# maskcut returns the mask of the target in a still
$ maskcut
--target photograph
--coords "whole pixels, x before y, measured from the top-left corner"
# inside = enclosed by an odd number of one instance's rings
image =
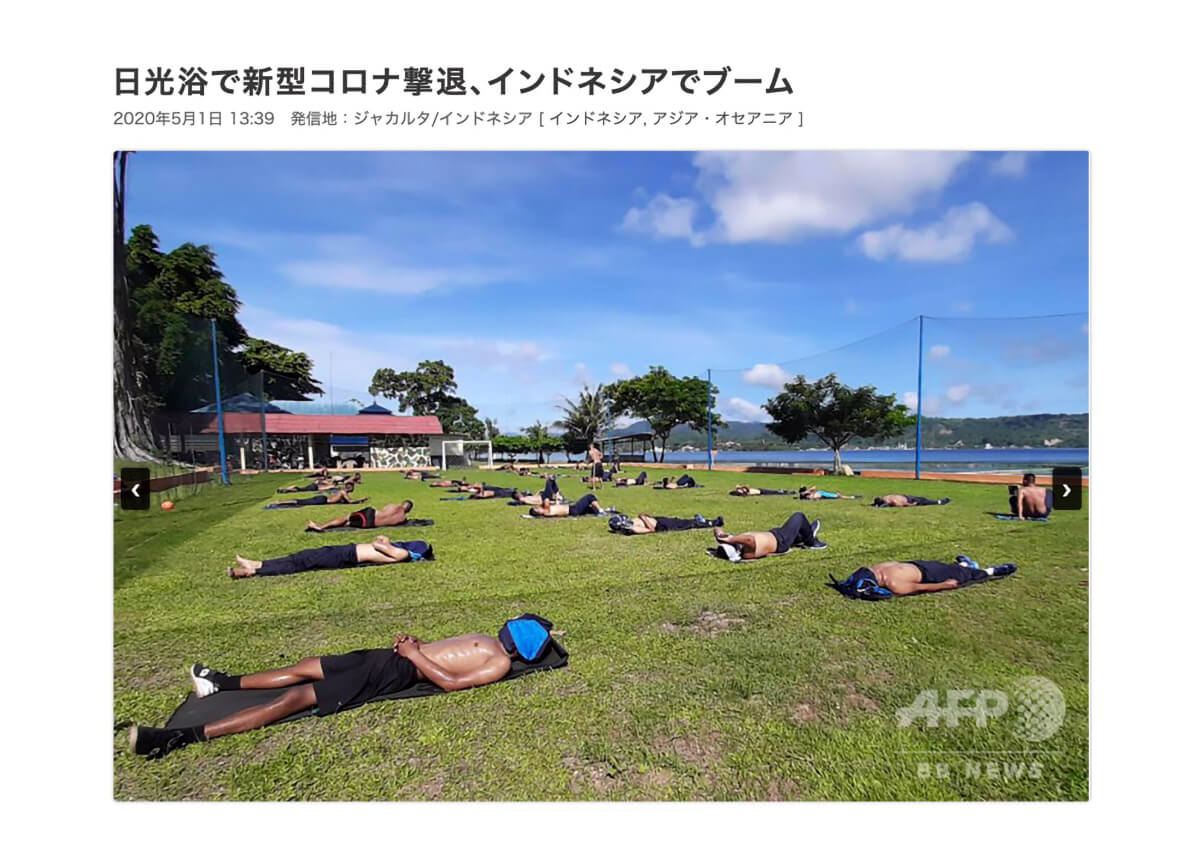
[[[148,150],[113,152],[112,797],[115,802],[1085,802],[1089,800],[1090,153],[1086,150]]]

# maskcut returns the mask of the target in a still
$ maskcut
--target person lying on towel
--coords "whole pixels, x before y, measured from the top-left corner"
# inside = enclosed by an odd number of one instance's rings
[[[571,505],[545,502],[541,505],[530,508],[529,515],[537,517],[576,517],[591,514],[601,514],[606,511],[599,503],[595,495],[589,493]]]
[[[212,723],[180,730],[134,725],[128,733],[132,752],[155,760],[190,744],[259,728],[311,708],[322,717],[377,697],[400,692],[420,681],[428,681],[448,692],[495,683],[509,673],[513,659],[526,659],[533,641],[522,632],[503,630],[504,642],[494,636],[472,633],[426,643],[408,634],[396,634],[392,648],[361,650],[335,655],[307,657],[285,668],[244,675],[231,675],[196,663],[189,670],[196,695],[203,697],[223,691],[289,688],[276,700],[242,710]],[[548,630],[532,620],[528,630],[540,629],[548,641]]]
[[[308,549],[278,558],[259,561],[235,555],[238,566],[227,568],[227,575],[237,580],[257,576],[283,575],[322,569],[340,569],[372,564],[387,564],[434,559],[432,547],[423,541],[401,543],[389,541],[388,537],[378,536],[372,542]]]
[[[616,479],[614,483],[615,485],[620,487],[635,486],[644,486],[647,478],[647,474],[644,470],[639,473],[635,479],[625,478]]]
[[[840,584],[830,576],[832,586],[844,595],[854,598],[873,600],[881,600],[897,596],[944,591],[991,579],[1011,575],[1017,571],[1016,563],[1008,563],[982,568],[973,560],[964,555],[958,555],[954,564],[932,561],[884,562],[868,567],[861,567]]]
[[[653,488],[660,489],[673,489],[697,487],[697,484],[693,478],[684,473],[676,482],[673,477],[666,477],[659,483],[654,484]]]
[[[818,538],[820,520],[810,522],[803,512],[796,512],[781,527],[762,532],[749,532],[738,534],[728,534],[717,528],[713,529],[718,546],[717,552],[720,556],[732,561],[755,559],[775,554],[783,554],[797,546],[814,549],[825,549],[828,544]]]
[[[449,488],[456,488],[468,485],[467,480],[438,480],[440,481],[430,483],[428,487]]]
[[[608,520],[611,531],[628,535],[635,535],[682,530],[717,528],[724,526],[723,517],[719,516],[709,521],[699,514],[690,519],[656,516],[641,513],[635,518],[617,514]]]
[[[1010,486],[1010,494],[1009,501],[1012,514],[1023,520],[1027,518],[1048,518],[1053,508],[1052,492],[1037,485],[1036,476],[1031,473],[1025,473],[1020,486]]]
[[[798,492],[790,490],[762,489],[752,487],[745,485],[739,485],[729,492],[731,495],[745,497],[776,495],[794,495]]]
[[[348,496],[354,492],[354,484],[347,482],[343,490],[336,490],[328,495],[315,495],[311,497],[272,502],[268,504],[268,508],[282,508],[318,505],[353,504],[365,502],[368,498],[352,499]]]
[[[951,502],[949,497],[934,500],[923,497],[898,494],[894,494],[875,498],[872,506],[881,507],[905,507],[939,505],[943,505]]]
[[[388,504],[377,510],[371,507],[367,507],[339,518],[320,524],[310,520],[306,524],[306,531],[320,532],[332,528],[349,525],[354,528],[377,528],[398,526],[406,523],[414,502],[406,500],[399,504]]]
[[[832,499],[856,499],[857,495],[847,495],[836,492],[818,489],[814,487],[802,486],[796,494],[799,499],[815,500]]]
[[[323,478],[303,486],[295,485],[277,489],[277,493],[297,493],[329,490],[337,487],[342,484],[359,484],[361,480],[361,474],[357,473],[352,476],[340,476]]]

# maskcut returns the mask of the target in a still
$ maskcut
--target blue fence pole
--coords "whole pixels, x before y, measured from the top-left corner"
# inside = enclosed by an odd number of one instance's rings
[[[259,396],[260,400],[260,427],[262,458],[262,470],[266,472],[269,468],[267,452],[267,442],[265,434],[266,423],[265,402],[265,372],[260,370]]]
[[[707,401],[707,436],[708,454],[707,467],[710,472],[713,468],[712,415],[711,409],[712,403],[712,388],[711,369],[707,369],[707,380],[708,384]]]
[[[222,483],[228,485],[229,481],[226,455],[220,380],[215,318],[210,318],[211,335],[213,351],[214,373],[218,427],[218,440]]]
[[[919,480],[921,471],[922,425],[923,364],[923,327],[924,315],[919,315],[919,348],[918,367],[917,412],[916,444],[915,455],[915,478]]]

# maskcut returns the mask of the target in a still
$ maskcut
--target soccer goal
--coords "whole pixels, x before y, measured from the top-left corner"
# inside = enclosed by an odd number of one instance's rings
[[[490,469],[494,467],[492,444],[491,440],[443,440],[441,444],[442,457],[441,466],[443,470],[449,466],[448,459],[458,458],[463,466],[469,466],[468,451],[467,447],[486,445],[488,454],[486,467]]]

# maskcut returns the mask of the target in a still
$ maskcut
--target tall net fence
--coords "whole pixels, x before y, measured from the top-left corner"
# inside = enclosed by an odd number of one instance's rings
[[[1044,472],[1057,465],[1087,465],[1089,370],[1087,313],[1026,318],[937,318],[920,316],[835,348],[780,361],[749,358],[743,367],[697,372],[712,379],[716,413],[724,424],[712,427],[712,462],[772,466],[834,467],[832,450],[815,435],[790,443],[765,427],[774,420],[764,406],[800,375],[810,382],[831,375],[851,389],[869,385],[904,407],[913,419],[901,431],[879,438],[853,438],[841,453],[842,460],[855,468],[973,472],[996,470]],[[672,437],[667,460],[708,461],[709,431],[679,431]]]

